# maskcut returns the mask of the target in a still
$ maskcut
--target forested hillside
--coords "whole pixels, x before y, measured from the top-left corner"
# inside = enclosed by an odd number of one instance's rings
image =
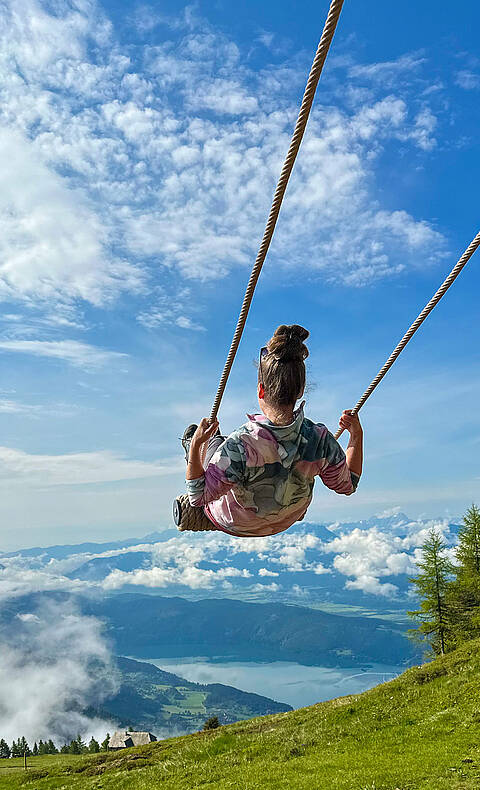
[[[296,661],[306,664],[332,666],[353,666],[361,663],[376,662],[394,664],[410,661],[415,654],[415,649],[404,636],[404,627],[375,618],[339,616],[304,607],[279,604],[253,604],[227,599],[210,599],[197,601],[129,593],[108,597],[98,602],[85,602],[83,611],[105,619],[111,638],[115,641],[117,653],[145,658],[156,658],[170,656],[215,655],[238,659]]]
[[[291,710],[291,706],[257,694],[250,693],[222,684],[202,684],[191,682],[148,663],[117,657],[116,663],[121,673],[121,685],[115,696],[107,700],[98,708],[93,707],[87,712],[91,715],[98,715],[118,721],[118,727],[126,729],[147,730],[163,736],[193,731],[201,728],[207,717],[216,716],[222,725],[255,716]]]

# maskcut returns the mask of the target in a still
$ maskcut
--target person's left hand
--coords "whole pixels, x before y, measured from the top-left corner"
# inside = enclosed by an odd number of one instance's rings
[[[192,438],[192,445],[199,447],[209,441],[209,439],[215,435],[219,427],[219,422],[215,419],[211,424],[207,418],[203,418],[198,426],[196,431]]]
[[[345,410],[342,414],[339,421],[339,426],[342,430],[346,430],[353,436],[362,434],[362,427],[357,413],[352,413],[352,410]]]

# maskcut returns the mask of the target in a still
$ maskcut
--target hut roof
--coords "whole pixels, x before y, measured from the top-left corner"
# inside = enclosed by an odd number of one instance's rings
[[[116,732],[110,737],[108,745],[110,749],[128,748],[134,746],[141,746],[156,741],[156,736],[149,732],[135,731],[126,731],[122,732]]]
[[[115,732],[109,739],[108,747],[111,749],[126,748],[133,746],[134,743],[128,732]]]
[[[132,740],[134,745],[137,746],[144,745],[156,741],[156,736],[149,732],[133,731],[127,733]]]

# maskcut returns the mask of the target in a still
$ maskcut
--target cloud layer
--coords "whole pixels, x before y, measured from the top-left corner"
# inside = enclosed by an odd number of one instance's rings
[[[100,621],[81,615],[69,604],[55,604],[44,601],[38,611],[25,611],[16,616],[15,622],[0,627],[0,644],[2,656],[0,667],[0,717],[2,724],[2,736],[9,742],[24,735],[30,744],[41,739],[52,738],[58,745],[68,742],[79,734],[88,739],[93,735],[103,739],[107,730],[112,731],[114,723],[97,718],[91,719],[81,712],[90,705],[98,705],[117,690],[118,683],[109,648],[104,638]]]
[[[206,593],[217,590],[224,594],[279,593],[282,598],[301,595],[308,601],[360,602],[364,595],[392,601],[405,601],[408,591],[407,578],[415,573],[420,550],[430,528],[434,527],[443,534],[451,547],[456,541],[456,530],[445,520],[411,521],[401,513],[394,513],[351,524],[331,525],[330,529],[308,524],[298,525],[287,532],[273,537],[232,540],[223,534],[183,534],[168,538],[104,551],[76,554],[74,549],[67,551],[62,558],[50,557],[48,550],[32,559],[18,555],[0,560],[6,566],[0,574],[0,591],[6,596],[34,590],[57,589],[81,593],[90,590],[115,591],[138,587],[158,590],[165,594]]]
[[[53,455],[30,454],[23,451],[7,447],[0,447],[0,486],[16,482],[23,486],[27,485],[40,486],[77,485],[136,479],[154,478],[166,475],[176,474],[185,464],[178,459],[165,459],[164,463],[143,461],[124,458],[110,451],[102,451]]]
[[[294,121],[298,90],[305,78],[305,64],[292,59],[255,70],[237,44],[190,11],[157,30],[156,44],[141,43],[146,26],[139,15],[127,47],[122,48],[108,19],[93,0],[59,2],[54,9],[38,0],[6,0],[0,25],[2,93],[0,148],[2,153],[0,297],[37,302],[106,304],[124,291],[137,295],[152,293],[141,312],[143,324],[172,321],[188,329],[192,322],[179,305],[156,301],[154,288],[161,284],[172,295],[180,280],[217,278],[252,261]],[[436,117],[426,100],[417,98],[418,76],[426,59],[408,54],[397,61],[367,65],[333,62],[330,81],[321,90],[288,193],[272,253],[280,264],[309,266],[349,285],[359,285],[399,272],[421,255],[432,261],[445,250],[443,237],[428,221],[418,220],[402,209],[387,210],[372,196],[376,157],[392,142],[426,152],[435,146]],[[343,91],[343,75],[349,74],[350,93]]]

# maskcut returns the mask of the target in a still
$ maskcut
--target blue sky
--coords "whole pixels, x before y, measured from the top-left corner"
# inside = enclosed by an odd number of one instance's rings
[[[23,0],[1,0],[0,218],[1,376],[0,399],[0,548],[138,535],[170,524],[171,498],[183,488],[183,464],[177,439],[186,424],[208,413],[314,53],[328,4],[203,2],[198,4]],[[398,340],[479,229],[475,172],[479,167],[480,63],[475,37],[480,11],[473,3],[457,2],[454,15],[434,2],[391,4],[347,0],[220,415],[223,430],[231,431],[255,405],[255,357],[278,323],[299,322],[311,330],[307,414],[333,428],[342,409],[354,404]],[[342,499],[319,488],[308,518],[326,522],[362,517],[398,506],[413,516],[458,516],[480,495],[479,351],[478,298],[480,263],[476,256],[363,410],[366,441],[366,471],[356,497]]]

